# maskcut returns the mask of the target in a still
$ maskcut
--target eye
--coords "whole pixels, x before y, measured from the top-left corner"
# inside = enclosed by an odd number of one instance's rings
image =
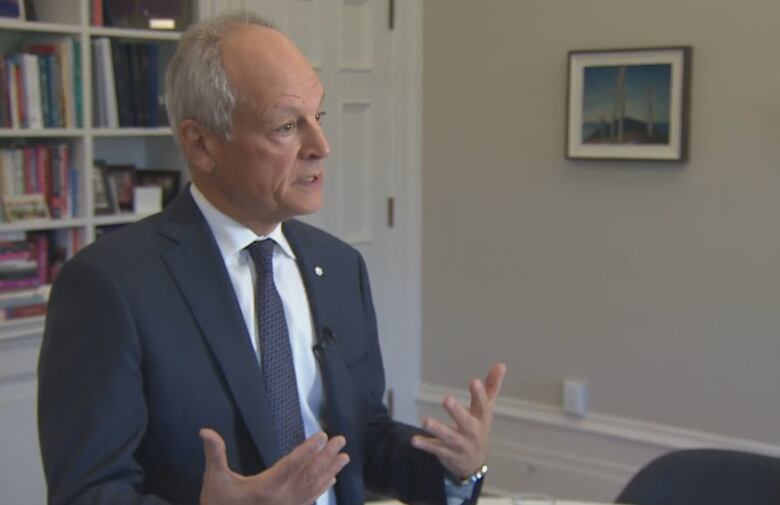
[[[295,121],[288,121],[276,129],[276,132],[283,133],[288,133],[292,131],[295,127],[296,125]]]
[[[321,123],[322,119],[327,113],[324,111],[319,111],[315,116],[315,120],[319,123]]]

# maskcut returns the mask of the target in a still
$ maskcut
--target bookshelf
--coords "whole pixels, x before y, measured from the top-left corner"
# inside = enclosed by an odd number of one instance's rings
[[[152,110],[155,103],[154,93],[162,95],[164,69],[174,51],[181,32],[175,31],[95,26],[94,0],[34,0],[36,20],[0,16],[0,54],[7,55],[30,51],[32,47],[71,43],[70,71],[80,75],[80,100],[74,87],[69,95],[72,109],[68,118],[54,116],[68,107],[62,101],[45,109],[44,98],[40,96],[44,127],[27,128],[35,121],[0,126],[0,151],[22,151],[25,157],[29,152],[55,151],[68,154],[66,172],[46,171],[47,199],[50,209],[55,207],[50,198],[52,178],[62,182],[63,173],[67,181],[67,192],[60,217],[52,217],[9,220],[9,213],[5,212],[0,227],[0,241],[27,236],[66,237],[68,255],[94,240],[105,230],[133,222],[150,214],[143,212],[113,212],[108,214],[96,212],[93,179],[98,175],[93,161],[100,160],[110,165],[133,165],[139,170],[180,170],[181,188],[186,177],[185,163],[177,149],[162,108],[135,121],[133,126],[107,126],[99,112],[105,109],[105,101],[101,106],[95,79],[98,71],[93,42],[102,38],[106,47],[137,48],[154,52],[155,68],[149,71],[149,91],[144,99],[148,110]],[[40,334],[44,319],[40,314],[4,320],[0,315],[0,340],[14,339],[24,335]],[[195,20],[197,16],[199,0],[183,0]],[[56,77],[41,60],[46,57],[39,53],[40,72],[49,78]],[[66,80],[76,86],[76,76],[63,74],[57,82],[61,87]],[[1,301],[12,296],[8,290],[0,290],[0,314],[5,314]],[[0,176],[12,157],[0,158]],[[0,186],[4,202],[13,200],[12,196],[6,197],[6,186]],[[19,289],[19,297],[28,296],[30,290]],[[131,56],[136,49],[126,49]],[[42,82],[41,90],[49,89]]]

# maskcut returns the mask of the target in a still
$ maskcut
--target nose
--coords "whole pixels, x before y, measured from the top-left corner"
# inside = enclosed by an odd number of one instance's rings
[[[314,121],[310,125],[308,132],[304,140],[304,144],[302,150],[303,157],[307,159],[322,159],[327,157],[330,153],[331,149],[322,127],[318,122]]]

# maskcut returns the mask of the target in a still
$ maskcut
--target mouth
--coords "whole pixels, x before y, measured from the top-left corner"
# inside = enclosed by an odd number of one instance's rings
[[[322,177],[322,174],[314,174],[307,177],[305,177],[299,180],[300,183],[305,184],[315,184],[321,181]]]

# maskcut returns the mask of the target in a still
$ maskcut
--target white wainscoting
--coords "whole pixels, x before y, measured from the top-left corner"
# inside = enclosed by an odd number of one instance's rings
[[[780,447],[762,443],[635,420],[592,413],[581,419],[565,415],[559,407],[503,397],[497,403],[492,440],[489,477],[486,483],[486,491],[504,494],[523,492],[540,492],[563,498],[610,502],[614,499],[631,476],[648,461],[669,450],[696,447],[716,447],[743,450],[780,456]],[[466,391],[422,383],[417,396],[420,416],[429,415],[442,419],[446,416],[439,404],[445,395],[452,395],[466,404],[468,397]]]
[[[40,459],[37,434],[36,409],[36,369],[40,340],[40,321],[37,325],[19,324],[4,334],[0,340],[0,448],[0,503],[12,505],[42,505],[45,501],[45,487]]]

